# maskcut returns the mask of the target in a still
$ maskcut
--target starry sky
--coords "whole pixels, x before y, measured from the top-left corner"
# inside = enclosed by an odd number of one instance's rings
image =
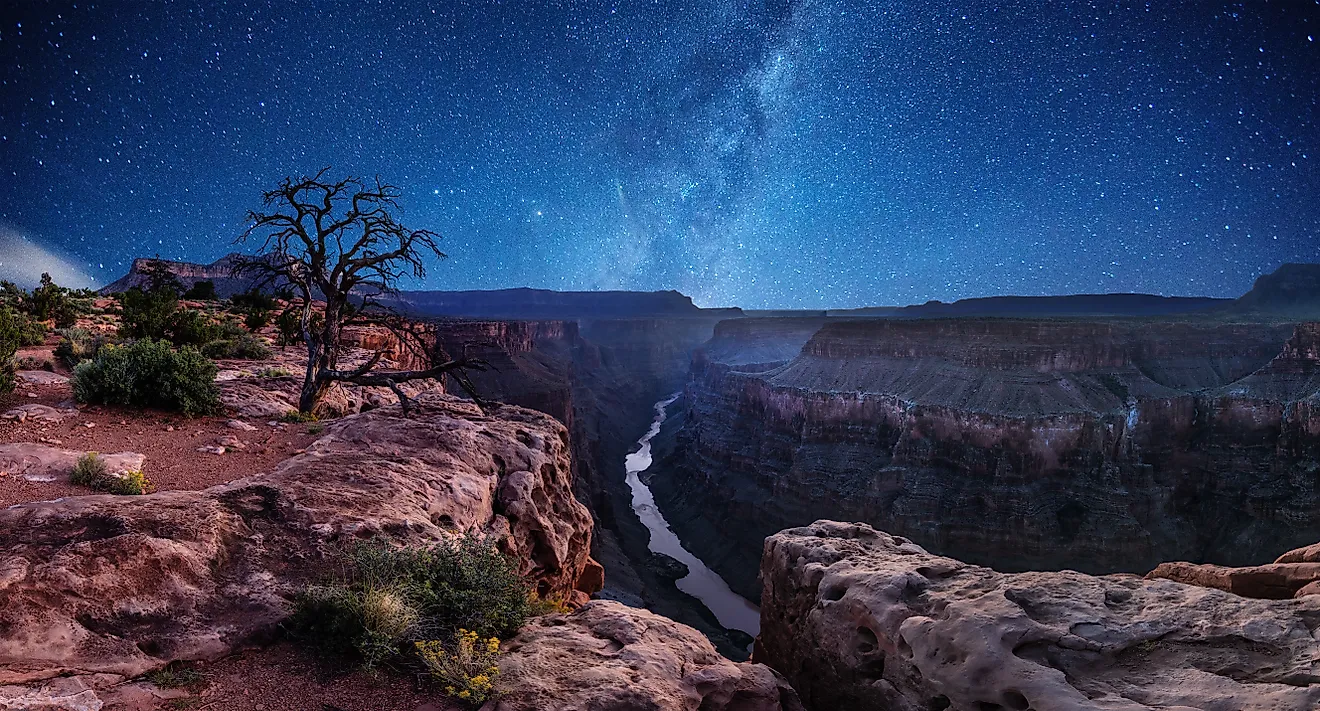
[[[379,175],[403,189],[404,224],[440,231],[449,260],[435,264],[421,288],[679,289],[706,306],[810,308],[912,303],[987,295],[1133,291],[1179,295],[1235,296],[1284,261],[1320,261],[1320,42],[1320,5],[1312,2],[880,2],[873,0],[438,1],[429,3],[147,2],[56,3],[19,0],[0,11],[0,274],[54,268],[69,279],[104,283],[121,275],[135,255],[207,262],[232,251],[245,214],[282,177],[333,165],[336,173]]]

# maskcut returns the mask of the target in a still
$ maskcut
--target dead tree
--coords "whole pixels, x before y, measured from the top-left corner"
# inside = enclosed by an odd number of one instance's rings
[[[372,185],[351,176],[334,182],[327,180],[328,167],[311,177],[285,178],[280,186],[263,194],[265,211],[248,212],[249,227],[237,242],[261,241],[257,254],[235,260],[233,275],[254,278],[257,288],[292,289],[300,299],[300,330],[307,352],[307,364],[299,401],[299,412],[311,413],[334,381],[388,387],[398,396],[405,415],[411,403],[399,384],[412,380],[450,376],[483,408],[467,372],[487,369],[485,361],[463,358],[434,364],[419,370],[374,370],[385,355],[380,350],[356,369],[339,368],[341,335],[347,326],[374,325],[388,329],[404,346],[432,361],[419,330],[382,300],[397,295],[401,278],[425,278],[424,258],[446,258],[437,245],[441,236],[431,231],[408,229],[397,220],[399,189],[376,179]]]

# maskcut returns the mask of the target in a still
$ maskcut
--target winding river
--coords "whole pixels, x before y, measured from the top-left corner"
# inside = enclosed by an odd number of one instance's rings
[[[689,573],[675,583],[681,591],[700,600],[713,614],[721,625],[727,629],[739,630],[753,636],[759,633],[759,608],[731,590],[725,581],[683,546],[656,505],[651,491],[639,476],[650,467],[653,459],[651,441],[659,432],[666,418],[666,408],[678,398],[678,393],[654,404],[656,415],[647,433],[638,440],[639,449],[626,457],[626,480],[632,495],[632,507],[650,534],[649,550],[675,559],[686,565]]]

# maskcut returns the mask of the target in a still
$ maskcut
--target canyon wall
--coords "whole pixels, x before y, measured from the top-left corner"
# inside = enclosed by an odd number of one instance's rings
[[[473,383],[484,398],[536,409],[562,420],[569,428],[577,497],[589,506],[595,519],[592,554],[608,571],[602,596],[652,610],[703,631],[727,654],[742,659],[747,652],[701,607],[674,588],[669,569],[648,552],[649,534],[631,509],[631,494],[625,482],[624,459],[650,424],[653,402],[682,388],[693,349],[712,337],[714,318],[659,318],[527,321],[446,319],[431,322],[438,348],[445,357],[465,356],[485,358],[493,367],[489,372],[471,374]]]
[[[742,593],[754,598],[762,539],[776,531],[823,518],[863,521],[907,537],[938,553],[1006,570],[1070,568],[1086,572],[1143,571],[1171,558],[1239,565],[1265,562],[1273,553],[1320,539],[1320,470],[1315,451],[1320,424],[1313,417],[1317,332],[1314,326],[1226,325],[1151,321],[951,320],[919,321],[826,321],[790,361],[774,367],[718,338],[696,359],[684,397],[684,425],[650,485],[684,543]],[[753,354],[765,351],[761,336],[744,336]],[[753,333],[764,324],[750,320],[738,327]]]

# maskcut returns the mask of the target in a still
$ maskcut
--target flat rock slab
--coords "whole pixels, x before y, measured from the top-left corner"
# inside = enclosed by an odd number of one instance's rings
[[[57,385],[69,383],[69,378],[63,375],[43,370],[21,370],[16,372],[16,377],[21,381],[29,384],[38,385]]]
[[[32,482],[50,482],[69,478],[79,458],[86,452],[61,449],[38,443],[0,444],[0,471],[10,475],[19,475]],[[107,472],[113,475],[143,468],[145,455],[130,452],[101,455],[107,466]]]
[[[28,404],[13,408],[0,415],[0,419],[12,421],[19,423],[30,422],[58,423],[69,417],[76,416],[78,412],[74,409],[62,409],[40,404]]]

